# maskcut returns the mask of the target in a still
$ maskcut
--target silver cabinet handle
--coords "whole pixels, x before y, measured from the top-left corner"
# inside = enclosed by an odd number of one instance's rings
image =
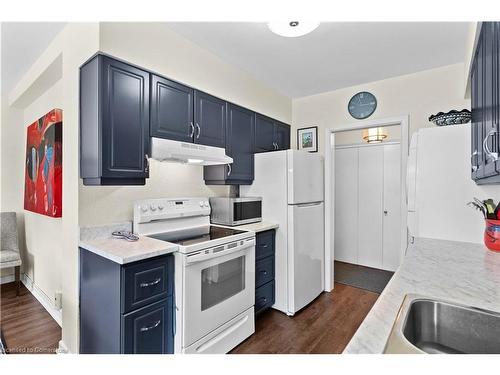
[[[157,278],[157,279],[151,282],[147,283],[140,283],[140,286],[141,288],[145,288],[153,286],[159,284],[161,280],[161,278]]]
[[[276,150],[279,150],[279,145],[276,141]]]
[[[149,158],[148,154],[145,154],[145,173],[148,173],[149,171]]]
[[[196,138],[197,139],[201,138],[200,137],[201,131],[201,129],[198,123],[196,123],[196,127],[198,131]]]
[[[477,159],[478,152],[476,149],[471,155],[471,163],[472,167],[471,167],[473,172],[477,171],[478,170]]]
[[[495,129],[491,129],[486,136],[483,141],[483,149],[487,156],[493,161],[497,161],[499,157],[497,152],[491,152],[491,151],[488,146],[488,140],[489,138],[497,133],[497,130]]]
[[[191,139],[193,137],[195,130],[193,122],[190,122],[190,133],[188,133],[188,135]]]
[[[140,332],[146,332],[156,328],[161,324],[161,320],[158,320],[156,323],[151,326],[147,327],[142,327],[140,328]]]
[[[229,177],[231,175],[232,169],[231,164],[227,164],[228,168],[228,171],[227,176]]]

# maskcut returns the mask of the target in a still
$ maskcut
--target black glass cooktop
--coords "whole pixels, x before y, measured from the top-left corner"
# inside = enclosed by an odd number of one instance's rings
[[[234,229],[215,226],[210,226],[205,228],[195,235],[191,235],[183,237],[173,237],[169,233],[164,233],[149,235],[149,237],[170,242],[180,245],[185,246],[193,245],[208,241],[222,238],[238,234],[245,233],[245,231],[238,230]]]

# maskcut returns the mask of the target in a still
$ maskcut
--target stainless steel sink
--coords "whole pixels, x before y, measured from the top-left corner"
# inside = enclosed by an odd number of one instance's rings
[[[456,354],[500,354],[500,313],[414,295],[406,295],[398,314],[385,348],[384,353],[428,353],[433,354],[437,353]]]

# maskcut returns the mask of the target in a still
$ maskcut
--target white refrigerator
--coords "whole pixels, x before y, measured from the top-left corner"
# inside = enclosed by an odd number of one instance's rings
[[[411,139],[407,169],[408,224],[408,233],[411,241],[412,237],[422,237],[456,241],[479,243],[483,242],[484,221],[479,213],[465,205],[475,197],[481,199],[492,198],[497,202],[500,197],[500,185],[477,185],[471,178],[471,133],[470,124],[452,126],[425,128],[414,133]]]
[[[324,163],[321,155],[297,150],[285,150],[258,154],[255,155],[255,176],[253,184],[249,186],[240,186],[240,196],[262,196],[262,220],[278,223],[280,227],[276,230],[275,257],[275,303],[272,307],[291,316],[312,301],[324,290]]]

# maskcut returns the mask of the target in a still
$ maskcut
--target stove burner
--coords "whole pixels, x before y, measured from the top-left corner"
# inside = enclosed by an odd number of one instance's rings
[[[208,232],[201,235],[181,238],[169,238],[169,233],[164,233],[149,235],[149,237],[173,243],[183,246],[187,246],[197,244],[230,236],[245,233],[245,231],[238,230],[234,229],[215,226],[208,226]]]

